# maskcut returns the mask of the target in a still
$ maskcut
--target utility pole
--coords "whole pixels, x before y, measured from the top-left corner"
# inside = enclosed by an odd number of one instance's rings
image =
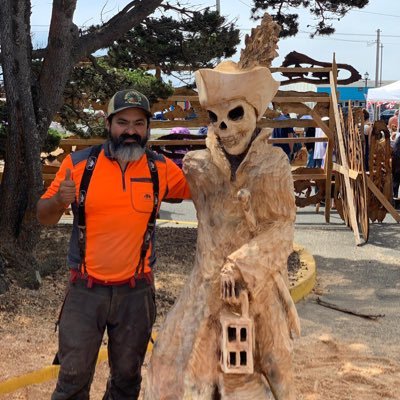
[[[384,48],[383,44],[380,44],[380,86],[382,86],[382,70],[383,68],[382,69],[383,63],[383,46]]]
[[[220,0],[216,0],[216,11],[219,16],[221,15],[220,2]],[[217,64],[219,64],[221,60],[219,56],[217,59]]]
[[[216,10],[219,15],[220,13],[220,0],[216,0]]]
[[[379,70],[380,62],[379,64],[380,52],[380,29],[378,29],[377,32],[376,51],[376,63],[375,82],[375,87],[378,87],[379,81]]]

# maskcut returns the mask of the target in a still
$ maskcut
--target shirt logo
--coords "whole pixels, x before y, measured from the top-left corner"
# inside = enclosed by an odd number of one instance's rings
[[[93,170],[95,166],[97,158],[93,156],[92,156],[90,157],[89,157],[86,165],[86,169],[89,170]]]

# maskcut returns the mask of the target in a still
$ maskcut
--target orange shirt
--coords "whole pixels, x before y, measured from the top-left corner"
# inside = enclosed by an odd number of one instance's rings
[[[129,163],[126,169],[122,171],[117,161],[106,155],[103,148],[100,154],[88,188],[85,206],[86,224],[86,261],[87,273],[95,278],[111,282],[129,279],[134,275],[140,259],[140,251],[149,218],[153,209],[153,186],[146,156],[142,156],[139,160]],[[159,207],[163,199],[190,199],[190,192],[182,172],[171,160],[159,156],[156,163],[159,179]],[[90,149],[85,149],[67,156],[62,163],[54,180],[41,198],[49,198],[57,193],[60,183],[65,177],[66,168],[71,168],[72,178],[76,184],[78,199],[79,187]],[[68,262],[71,268],[78,268],[81,264],[78,245],[77,204],[73,203],[72,207],[74,214],[74,223],[68,256]],[[153,237],[145,258],[145,272],[149,272],[155,260]]]

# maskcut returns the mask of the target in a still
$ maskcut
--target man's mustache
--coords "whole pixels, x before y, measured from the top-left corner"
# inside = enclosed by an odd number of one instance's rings
[[[133,135],[127,134],[126,133],[121,135],[120,135],[118,139],[118,144],[122,144],[125,143],[126,140],[131,140],[133,139],[136,143],[141,144],[142,140],[141,136],[137,134],[131,134]]]

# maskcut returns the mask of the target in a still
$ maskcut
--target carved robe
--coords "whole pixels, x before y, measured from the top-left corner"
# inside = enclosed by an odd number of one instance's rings
[[[294,400],[291,365],[292,332],[299,334],[298,316],[287,286],[287,259],[293,248],[294,223],[296,211],[291,170],[286,156],[282,150],[267,143],[269,132],[264,128],[254,140],[235,174],[231,177],[231,167],[211,129],[207,138],[207,149],[191,152],[186,155],[183,168],[189,183],[199,222],[196,257],[192,272],[178,300],[168,315],[156,341],[148,370],[145,400],[213,399],[218,391],[222,399],[271,399],[271,390],[277,400]],[[240,313],[240,309],[225,303],[220,296],[220,271],[227,260],[231,260],[240,272],[240,283],[249,293],[249,315],[253,318],[255,329],[254,374],[223,374],[220,367],[220,343],[221,327],[219,319],[222,310]],[[255,227],[247,220],[237,194],[240,189],[247,189],[251,194],[250,203],[255,221]]]

